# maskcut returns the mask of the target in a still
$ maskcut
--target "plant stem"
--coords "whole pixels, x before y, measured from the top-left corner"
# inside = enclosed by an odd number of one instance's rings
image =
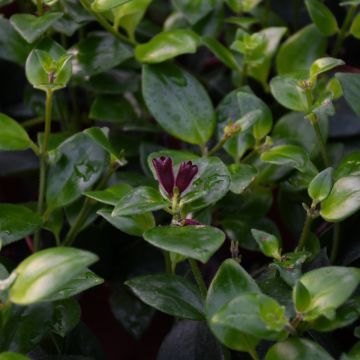
[[[197,263],[196,260],[192,259],[188,259],[190,266],[196,282],[199,288],[201,294],[204,299],[206,298],[207,292],[207,288],[202,276],[201,272]]]
[[[88,0],[80,0],[80,1],[82,5],[90,14],[94,16],[100,25],[106,30],[114,36],[120,40],[125,42],[131,45],[136,45],[136,42],[135,42],[122,34],[115,30],[107,20],[107,19],[102,16],[101,14],[96,12],[92,10],[91,6]]]
[[[340,51],[344,41],[346,37],[356,10],[356,5],[352,5],[348,10],[344,21],[336,39],[334,47],[332,53],[332,57],[337,57]]]
[[[231,360],[232,358],[231,351],[225,346],[221,344],[221,348],[223,356],[223,359],[226,360]]]
[[[49,138],[51,131],[51,124],[53,97],[53,92],[50,88],[46,92],[45,117],[45,125],[44,136],[43,141],[40,148],[41,151],[40,156],[40,168],[39,191],[37,209],[38,213],[42,215],[44,211],[45,198],[46,182],[47,163],[48,153],[48,148]],[[40,229],[35,233],[34,240],[34,245],[35,251],[39,250],[40,244]]]
[[[87,197],[84,202],[76,219],[72,226],[70,228],[61,246],[71,246],[74,241],[75,241],[76,237],[81,230],[91,210],[95,201]],[[99,190],[103,188],[107,183],[110,178],[116,169],[116,167],[112,166],[106,174],[105,174],[96,187],[95,190]]]
[[[170,254],[168,251],[164,250],[163,253],[164,257],[165,267],[166,274],[173,274],[171,261]]]
[[[42,0],[37,0],[36,2],[38,15],[41,16],[44,14],[44,10]]]
[[[249,354],[253,360],[260,360],[258,355],[256,351],[256,349],[252,349],[248,351]]]
[[[26,128],[36,125],[41,124],[43,121],[43,117],[39,116],[40,117],[36,117],[32,119],[27,120],[21,123],[22,127]]]
[[[308,213],[306,217],[301,235],[299,241],[297,249],[299,251],[303,250],[305,248],[308,237],[311,227],[311,225],[313,221],[313,217]]]
[[[227,141],[229,139],[225,138],[222,138],[213,148],[208,151],[207,155],[210,156],[212,155],[221,149]]]
[[[338,250],[339,246],[340,238],[340,223],[335,223],[334,225],[333,240],[330,258],[330,262],[333,263],[334,263],[337,257]]]
[[[326,148],[326,145],[322,136],[321,131],[318,120],[311,122],[315,132],[320,149],[324,164],[327,168],[330,164],[330,163]]]

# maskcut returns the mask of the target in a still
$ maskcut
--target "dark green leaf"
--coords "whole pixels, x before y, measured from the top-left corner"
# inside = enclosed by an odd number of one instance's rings
[[[333,168],[327,168],[314,177],[310,184],[309,185],[308,189],[308,193],[312,200],[316,203],[318,203],[326,199],[329,194],[331,190],[332,184],[333,184],[332,177]]]
[[[355,38],[360,39],[360,14],[357,14],[354,19],[351,25],[350,32]]]
[[[350,73],[338,73],[334,76],[340,81],[344,96],[347,102],[357,115],[360,115],[360,103],[359,99],[360,87],[360,74]]]
[[[63,16],[63,14],[59,12],[49,12],[44,15],[39,17],[29,14],[16,14],[11,17],[10,20],[11,23],[15,29],[28,43],[32,43],[36,40],[48,30],[57,20]]]
[[[143,68],[143,95],[147,106],[152,114],[165,131],[182,140],[194,144],[205,144],[214,131],[215,121],[213,106],[209,97],[202,85],[190,74],[172,64],[162,64],[160,65],[145,65]]]
[[[257,174],[256,168],[250,165],[244,164],[233,164],[228,167],[231,177],[230,191],[236,194],[240,194],[254,181]]]
[[[77,325],[80,320],[81,313],[81,309],[79,303],[74,299],[70,298],[65,300],[61,300],[54,303],[54,321],[52,324],[52,331],[62,337],[65,337],[67,333],[68,333]]]
[[[115,185],[104,190],[94,191],[89,191],[85,193],[86,196],[97,201],[108,205],[112,205],[115,206],[119,201],[121,199],[126,195],[127,195],[132,188],[131,186],[125,183],[122,183]]]
[[[28,357],[19,353],[9,352],[2,352],[4,353],[0,353],[0,360],[31,360]]]
[[[354,151],[343,158],[338,167],[335,171],[334,174],[334,178],[337,180],[343,177],[350,176],[359,176],[360,174],[360,151]]]
[[[194,24],[204,17],[213,9],[215,5],[215,1],[213,0],[172,0],[173,5],[180,13],[184,14],[191,24]]]
[[[225,239],[225,234],[220,230],[213,227],[200,225],[198,226],[164,226],[151,229],[144,233],[144,239],[153,245],[162,249],[194,259],[206,263],[210,258],[221,246]]]
[[[126,283],[140,299],[149,305],[165,313],[181,318],[200,320],[204,319],[202,300],[198,289],[187,280],[182,277],[174,275],[148,275],[128,280]]]
[[[2,203],[0,206],[0,237],[3,246],[4,246],[21,239],[28,235],[30,235],[40,228],[42,224],[42,220],[40,216],[32,211],[26,207],[21,205],[9,204]]]
[[[336,18],[330,10],[325,4],[318,0],[306,0],[305,3],[308,11],[312,20],[320,32],[327,36],[334,35],[338,30],[338,26]]]

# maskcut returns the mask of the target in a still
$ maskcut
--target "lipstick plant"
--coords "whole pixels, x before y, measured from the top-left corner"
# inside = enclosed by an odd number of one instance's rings
[[[174,359],[355,360],[360,358],[359,236],[360,206],[360,53],[360,1],[279,0],[0,0],[0,72],[2,81],[0,101],[0,360],[51,359]],[[125,345],[129,338],[108,331],[115,321],[140,344],[132,355]],[[153,344],[151,350],[141,353],[143,343]]]

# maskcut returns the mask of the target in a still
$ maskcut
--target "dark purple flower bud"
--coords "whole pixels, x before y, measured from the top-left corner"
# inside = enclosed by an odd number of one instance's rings
[[[152,160],[153,165],[156,171],[157,177],[160,184],[165,191],[172,197],[175,180],[174,181],[173,163],[171,158],[169,157],[162,156],[160,157]]]
[[[197,165],[193,165],[191,161],[187,161],[189,162],[182,162],[179,169],[175,182],[175,186],[179,189],[180,194],[183,192],[191,185],[192,181],[198,172],[198,168]]]
[[[184,219],[182,223],[182,226],[199,225],[203,225],[198,221],[193,219]]]

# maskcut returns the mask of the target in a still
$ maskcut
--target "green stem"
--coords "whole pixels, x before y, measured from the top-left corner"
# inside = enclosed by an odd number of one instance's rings
[[[132,40],[115,30],[107,20],[107,19],[102,16],[101,14],[96,12],[92,10],[91,5],[88,0],[80,0],[80,1],[82,5],[90,14],[94,16],[100,25],[106,30],[114,36],[120,40],[125,42],[131,45],[136,45],[136,43]]]
[[[348,9],[348,10],[344,21],[336,39],[334,47],[332,53],[332,57],[337,57],[340,51],[344,41],[347,36],[347,33],[351,25],[352,20],[355,14],[356,8],[355,4]]]
[[[249,354],[253,360],[260,360],[260,359],[256,351],[256,349],[252,349],[248,351]]]
[[[75,240],[77,235],[81,230],[88,216],[92,209],[94,202],[95,201],[87,197],[84,202],[76,219],[72,226],[70,228],[61,246],[71,246]],[[101,190],[105,186],[112,175],[117,168],[112,166],[106,174],[105,174],[96,187],[95,190]]]
[[[223,360],[231,360],[232,358],[231,351],[225,346],[221,344],[221,348],[223,356]]]
[[[37,0],[36,2],[38,15],[41,16],[44,14],[44,10],[42,0]]]
[[[227,141],[229,139],[225,138],[222,138],[213,148],[208,151],[207,155],[210,156],[212,155],[221,149]]]
[[[168,251],[164,250],[163,253],[164,257],[165,267],[166,274],[172,274],[172,266],[171,262],[170,253]]]
[[[304,249],[305,248],[308,237],[311,227],[311,225],[313,221],[313,217],[308,213],[305,220],[303,228],[298,244],[297,250],[300,251]]]
[[[40,116],[35,118],[27,120],[21,123],[22,127],[27,128],[32,127],[32,126],[41,124],[43,121],[43,117]]]
[[[318,144],[320,148],[321,156],[322,154],[323,161],[326,167],[327,167],[330,165],[330,161],[327,153],[326,146],[325,142],[322,136],[321,131],[318,120],[311,122],[315,132]]]
[[[330,258],[331,263],[334,263],[337,257],[338,249],[339,249],[340,235],[340,223],[335,223],[334,225],[333,240]]]
[[[188,259],[190,266],[196,282],[199,288],[201,294],[204,299],[206,298],[207,292],[207,288],[202,276],[201,272],[197,263],[196,260],[190,259]]]
[[[48,151],[49,138],[51,131],[51,123],[53,99],[53,92],[50,88],[46,92],[45,117],[45,125],[44,136],[43,141],[41,145],[40,162],[40,168],[39,191],[37,209],[38,213],[42,215],[44,211],[45,199],[46,182],[46,178]],[[34,240],[34,247],[35,251],[39,250],[40,244],[40,229],[35,233]]]

